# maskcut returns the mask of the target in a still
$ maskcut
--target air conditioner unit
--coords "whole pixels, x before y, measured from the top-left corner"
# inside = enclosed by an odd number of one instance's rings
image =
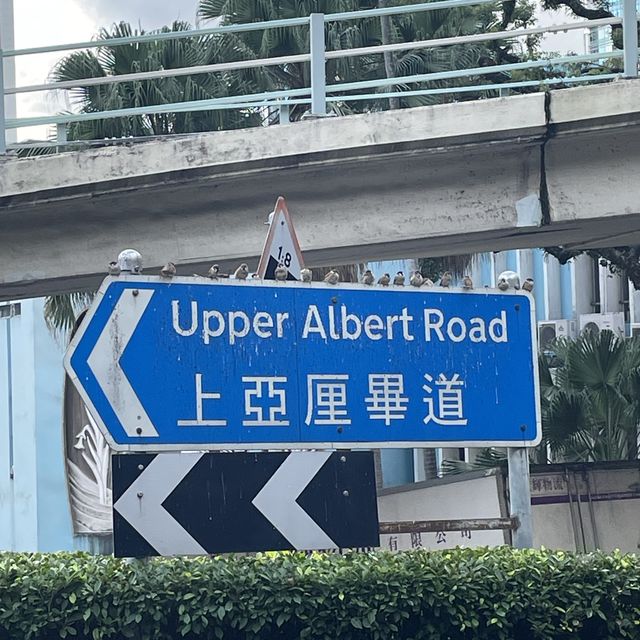
[[[629,333],[629,337],[633,338],[634,337],[640,337],[640,323],[632,323],[630,324]]]
[[[575,337],[575,323],[571,320],[561,319],[555,320],[538,322],[538,344],[540,349],[544,351],[548,349],[550,344],[555,340],[559,338],[570,338]]]
[[[625,333],[624,313],[620,312],[609,312],[611,313],[589,314],[580,315],[579,322],[580,332],[589,331],[599,332],[603,330],[609,330],[620,337],[624,337]]]

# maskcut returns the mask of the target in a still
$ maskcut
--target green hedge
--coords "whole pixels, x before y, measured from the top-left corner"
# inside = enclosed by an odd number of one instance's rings
[[[640,638],[640,557],[614,553],[581,555],[544,551],[517,551],[506,547],[495,549],[457,549],[449,551],[337,555],[263,554],[256,557],[234,557],[132,561],[78,554],[0,554],[0,639],[5,640],[72,638],[98,640],[103,638],[164,640],[182,638],[237,640],[318,639],[336,640],[483,639]]]

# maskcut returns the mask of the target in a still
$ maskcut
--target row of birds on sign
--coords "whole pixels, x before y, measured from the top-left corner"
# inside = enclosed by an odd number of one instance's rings
[[[399,270],[392,279],[389,273],[385,273],[377,279],[370,269],[366,269],[361,278],[361,283],[368,286],[378,285],[383,286],[405,286],[406,278],[404,272]],[[256,273],[250,274],[247,263],[241,263],[232,276],[220,272],[219,265],[215,264],[208,270],[207,277],[214,280],[231,277],[236,280],[243,281],[249,278],[260,278]],[[409,284],[415,288],[435,286],[433,281],[427,277],[423,277],[419,270],[414,270],[409,277]],[[167,278],[172,278],[177,275],[176,265],[172,262],[168,262],[160,271],[160,276]],[[453,274],[449,271],[445,271],[436,285],[449,289],[453,284]],[[323,282],[334,286],[340,282],[340,274],[334,270],[330,270],[324,277]],[[288,279],[289,271],[282,263],[275,270],[275,280],[284,282]],[[506,290],[513,286],[513,279],[499,277],[497,287],[501,290]],[[312,271],[307,268],[303,268],[300,273],[300,281],[305,282],[312,282]],[[469,290],[473,289],[473,281],[469,275],[465,275],[462,280],[462,289]],[[532,278],[527,278],[522,284],[521,289],[532,292],[534,283]],[[120,271],[116,262],[109,264],[109,273],[116,276]],[[520,288],[519,278],[514,288]]]

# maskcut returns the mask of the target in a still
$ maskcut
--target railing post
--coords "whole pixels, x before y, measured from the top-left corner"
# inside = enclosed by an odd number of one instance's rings
[[[0,154],[6,153],[6,140],[5,117],[5,107],[4,84],[4,60],[2,46],[2,41],[0,36]]]
[[[637,23],[636,0],[623,0],[623,32],[624,76],[628,78],[634,78],[638,77],[638,44]]]
[[[326,115],[326,92],[325,53],[324,22],[324,14],[318,13],[312,13],[310,16],[310,54],[311,58],[310,62],[311,94],[311,115],[318,116]]]
[[[285,124],[290,123],[290,105],[285,101],[279,103],[279,124]]]
[[[67,124],[56,124],[56,142],[64,147],[67,141]],[[58,146],[57,150],[59,153],[62,149]]]

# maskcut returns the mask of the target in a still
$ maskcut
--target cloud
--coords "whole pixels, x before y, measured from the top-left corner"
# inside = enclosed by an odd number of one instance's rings
[[[161,0],[94,0],[90,3],[83,0],[32,0],[28,1],[14,0],[15,44],[18,48],[91,40],[101,28],[124,20],[147,31],[158,28],[179,19],[194,23],[198,0],[175,0],[168,2]],[[47,81],[54,66],[65,54],[61,52],[20,57],[16,59],[16,85],[40,84]],[[46,115],[70,109],[70,104],[64,92],[48,93],[39,92],[16,96],[18,117],[26,117]],[[18,139],[45,139],[50,131],[48,126],[19,129],[17,135]]]
[[[95,24],[83,8],[84,3],[78,0],[58,0],[52,3],[45,0],[34,0],[30,2],[14,1],[15,48],[23,48],[71,42],[90,39],[95,32]],[[15,58],[16,72],[16,85],[21,86],[46,82],[52,69],[65,53],[46,53]],[[38,92],[17,95],[17,109],[18,117],[26,117],[46,115],[68,109],[69,105],[63,97],[50,93]],[[17,138],[21,140],[32,138],[46,139],[49,127],[33,127],[18,129]]]
[[[151,1],[147,0],[95,0],[90,3],[91,7],[86,9],[99,26],[108,26],[116,22],[125,21],[136,26],[140,25],[144,30],[152,30],[170,24],[177,19],[194,24],[197,10],[197,0],[174,0],[167,2],[160,0]]]

